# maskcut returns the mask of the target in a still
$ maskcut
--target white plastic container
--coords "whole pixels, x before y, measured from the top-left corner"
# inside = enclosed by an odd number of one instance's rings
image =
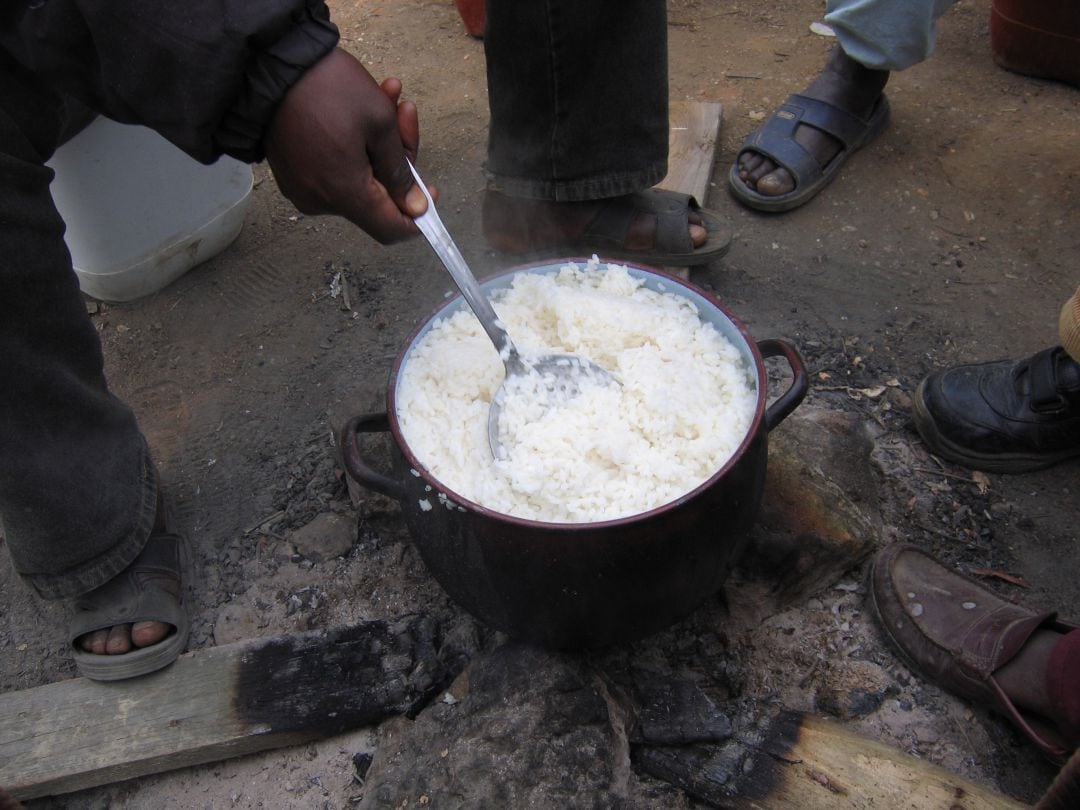
[[[100,117],[60,148],[48,163],[57,175],[50,186],[56,206],[67,224],[66,240],[81,287],[84,293],[103,301],[127,301],[153,293],[227,247],[240,233],[249,203],[253,182],[251,166],[226,156],[210,166],[200,164],[153,131],[143,127],[125,125]]]

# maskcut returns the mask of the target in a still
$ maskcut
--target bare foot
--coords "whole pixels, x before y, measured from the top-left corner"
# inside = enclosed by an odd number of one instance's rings
[[[888,80],[889,72],[869,69],[850,59],[837,46],[832,53],[823,71],[802,94],[829,103],[846,111],[864,118],[870,115]],[[759,153],[748,151],[739,156],[738,176],[749,189],[765,196],[778,196],[795,190],[795,181],[790,172]],[[795,131],[795,141],[803,146],[824,168],[839,152],[843,145],[831,136],[809,125],[799,125]]]
[[[485,238],[492,247],[501,252],[518,253],[579,241],[605,201],[559,202],[512,197],[490,190],[485,195],[482,210],[482,227]],[[654,214],[643,212],[634,219],[627,235],[625,247],[630,250],[646,252],[654,247],[657,224]],[[693,211],[688,211],[688,230],[694,247],[700,247],[708,241],[708,233],[700,217]]]

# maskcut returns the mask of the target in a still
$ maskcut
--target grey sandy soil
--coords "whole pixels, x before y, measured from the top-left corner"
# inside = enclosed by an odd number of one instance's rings
[[[857,156],[817,201],[783,216],[744,211],[725,193],[726,172],[742,140],[788,93],[799,90],[823,63],[832,42],[809,31],[823,11],[818,0],[779,0],[767,4],[713,0],[671,0],[671,98],[723,102],[724,124],[708,204],[732,218],[737,234],[729,256],[691,276],[740,315],[755,338],[786,337],[803,350],[814,386],[805,407],[851,413],[875,428],[877,476],[885,528],[875,544],[899,536],[931,548],[950,563],[1005,572],[1029,585],[987,582],[1023,602],[1080,614],[1076,569],[1080,463],[1018,477],[973,478],[968,471],[933,462],[919,443],[906,408],[919,379],[939,366],[1028,354],[1055,341],[1057,310],[1080,280],[1080,97],[1077,90],[1004,72],[991,61],[988,0],[962,0],[942,21],[936,55],[890,81],[893,126]],[[103,340],[111,384],[136,410],[195,547],[192,648],[426,610],[453,617],[457,610],[425,571],[392,502],[373,498],[357,511],[333,460],[329,432],[344,416],[383,409],[389,366],[408,333],[443,297],[451,283],[423,242],[383,248],[346,222],[299,216],[259,165],[252,207],[240,237],[228,250],[155,295],[127,304],[90,305]],[[846,582],[700,658],[701,667],[734,655],[759,662],[743,688],[775,695],[795,708],[813,708],[810,671],[820,649],[888,671],[901,690],[856,724],[860,730],[1025,800],[1034,800],[1054,774],[1007,727],[907,675],[869,623],[855,570]],[[379,78],[396,74],[421,110],[423,176],[441,187],[441,215],[481,275],[505,266],[479,238],[487,114],[482,45],[466,35],[451,0],[331,0],[347,47]],[[349,807],[360,792],[351,758],[378,745],[374,728],[308,746],[207,765],[30,803],[30,807],[278,808]],[[33,600],[0,553],[0,689],[10,693],[74,676],[63,642],[63,610]],[[292,533],[328,511],[358,523],[358,542],[342,557],[317,562],[294,553]]]

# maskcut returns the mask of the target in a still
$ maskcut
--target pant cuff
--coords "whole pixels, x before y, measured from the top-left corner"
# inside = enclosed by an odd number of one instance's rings
[[[612,198],[652,188],[664,178],[667,172],[667,163],[665,159],[643,170],[568,181],[539,180],[488,173],[488,189],[511,197],[559,202],[578,202]]]
[[[34,573],[20,575],[37,593],[41,598],[50,600],[75,598],[91,591],[114,578],[132,563],[145,546],[154,524],[157,508],[158,481],[154,465],[144,439],[142,470],[142,492],[134,528],[129,535],[121,539],[106,552],[76,567],[58,574]]]

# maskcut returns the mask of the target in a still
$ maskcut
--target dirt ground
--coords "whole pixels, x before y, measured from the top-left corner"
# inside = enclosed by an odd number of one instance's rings
[[[789,93],[801,89],[823,64],[832,42],[809,29],[824,11],[820,0],[670,0],[671,98],[723,103],[725,113],[708,205],[731,218],[737,235],[728,256],[691,276],[740,315],[755,338],[786,337],[803,351],[813,383],[805,407],[855,413],[878,430],[879,468],[886,530],[875,545],[896,535],[930,548],[954,565],[1001,571],[1026,584],[987,580],[999,591],[1028,603],[1080,614],[1076,569],[1080,464],[1022,476],[973,478],[968,470],[934,463],[921,448],[907,412],[910,395],[924,374],[942,366],[1028,354],[1055,342],[1058,309],[1080,280],[1080,97],[1076,89],[1005,72],[991,60],[988,0],[962,0],[942,19],[935,55],[889,81],[893,123],[812,205],[777,217],[745,211],[726,194],[726,173],[743,138]],[[135,408],[196,551],[191,648],[450,606],[411,546],[398,514],[384,505],[355,510],[332,457],[330,427],[348,415],[384,409],[387,372],[404,339],[450,289],[449,280],[423,241],[383,248],[346,222],[298,216],[261,165],[243,233],[228,250],[151,297],[125,304],[89,304],[105,346],[113,389]],[[467,36],[451,0],[330,0],[344,43],[379,78],[396,74],[421,111],[423,175],[441,188],[441,215],[481,275],[506,265],[479,237],[487,116],[482,43]],[[31,807],[350,807],[357,797],[352,756],[376,748],[374,730],[366,729],[310,746],[252,756],[29,803]],[[1036,798],[1055,773],[1002,724],[908,678],[900,681],[917,705],[919,724],[902,723],[903,694],[859,728],[1029,802]],[[9,693],[74,676],[63,642],[63,607],[33,600],[1,556],[0,689]],[[858,613],[857,570],[849,585],[786,613],[740,643],[765,657],[780,636],[831,646],[838,619]],[[290,547],[292,533],[327,511],[359,521],[359,539],[347,556],[324,563],[303,559]],[[796,708],[809,700],[777,661],[759,677]],[[875,636],[865,635],[873,660],[889,669],[898,663]],[[859,394],[896,380],[885,394]]]

